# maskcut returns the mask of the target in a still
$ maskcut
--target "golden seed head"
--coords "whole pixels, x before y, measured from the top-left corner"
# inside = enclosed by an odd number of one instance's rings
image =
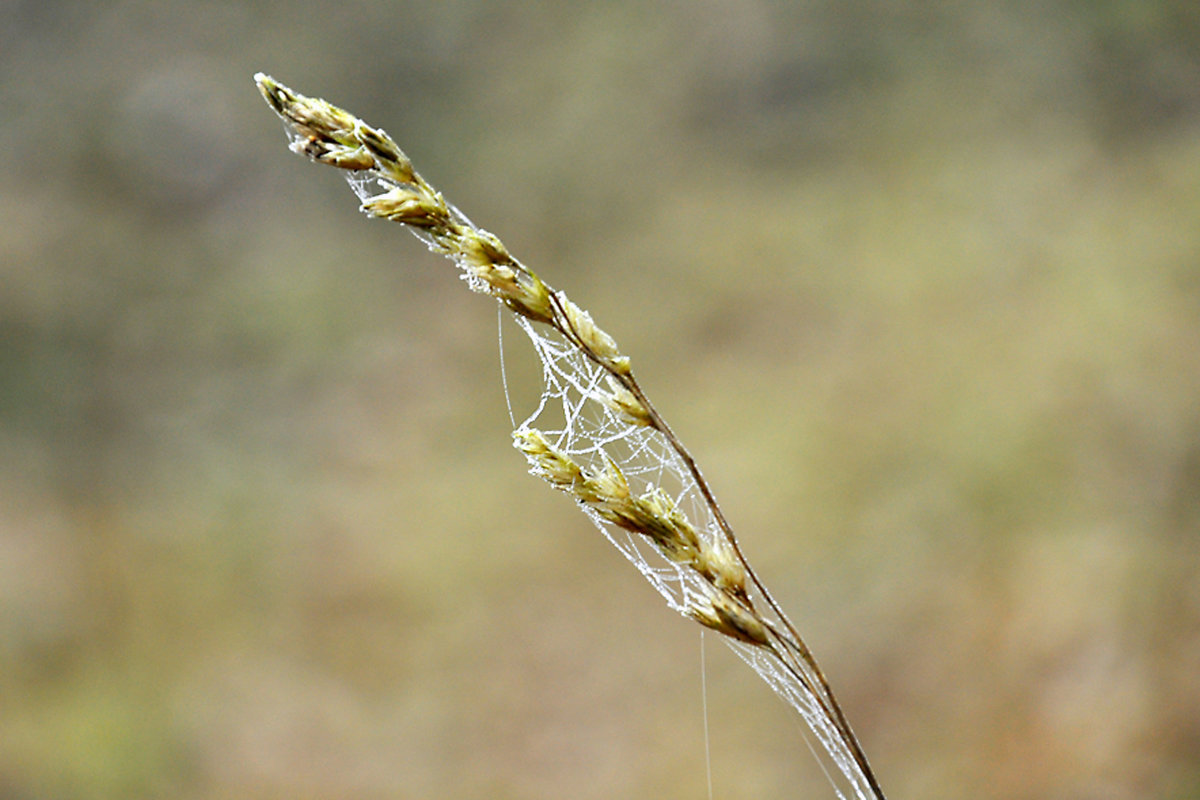
[[[746,579],[745,567],[730,548],[719,541],[714,546],[702,541],[698,546],[696,569],[708,579],[716,588],[726,591],[737,597],[746,597],[745,583]]]
[[[510,297],[519,293],[520,289],[517,279],[517,273],[507,265],[488,262],[481,264],[469,264],[464,267],[469,278],[474,282],[478,282],[484,292],[504,298]]]
[[[679,509],[673,499],[658,487],[653,487],[646,493],[638,497],[635,503],[639,515],[645,522],[647,527],[659,534],[653,538],[663,540],[673,553],[681,556],[686,554],[686,560],[690,562],[694,560],[699,542],[695,529]]]
[[[718,616],[711,603],[707,601],[691,601],[684,611],[685,615],[693,619],[703,625],[714,630],[721,632],[722,622],[720,617]]]
[[[352,147],[358,145],[353,133],[358,120],[347,112],[323,100],[304,96],[276,84],[268,97],[267,90],[263,90],[264,95],[277,111],[296,126],[299,133],[333,141],[343,145]]]
[[[353,133],[363,149],[371,155],[377,163],[379,169],[388,177],[400,183],[415,183],[418,179],[411,162],[399,147],[384,131],[372,128],[358,119]]]
[[[615,341],[605,332],[596,326],[589,313],[560,293],[559,297],[566,317],[566,323],[569,330],[574,333],[584,348],[600,361],[623,375],[628,372],[628,359],[620,354]]]
[[[715,592],[703,601],[693,601],[685,611],[686,615],[706,626],[721,633],[749,644],[766,647],[770,642],[766,625],[756,612],[741,605],[724,592]]]
[[[406,187],[396,187],[382,194],[373,196],[364,201],[361,206],[362,210],[372,216],[392,220],[408,222],[422,213],[424,197],[411,189]]]
[[[368,198],[360,207],[368,215],[401,223],[420,228],[443,230],[447,228],[447,210],[444,204],[439,202],[439,197],[432,197],[406,186],[399,186],[379,195]]]
[[[525,454],[534,472],[556,488],[564,490],[571,490],[585,481],[583,469],[565,454],[551,445],[542,432],[536,429],[519,429],[513,433],[514,445]]]
[[[283,115],[285,108],[294,100],[294,93],[287,87],[280,84],[264,73],[260,72],[254,75],[254,79],[262,95],[266,101],[277,114]]]
[[[609,391],[599,395],[600,401],[619,414],[628,421],[639,426],[650,426],[652,422],[651,416],[643,403],[627,388],[610,374],[608,377]]]
[[[353,132],[358,122],[357,118],[345,111],[323,100],[312,98],[299,97],[292,110],[297,123],[317,133],[322,134],[343,144],[350,145],[356,142]]]
[[[360,147],[342,145],[327,139],[311,136],[305,139],[298,139],[290,145],[290,149],[315,161],[351,171],[360,171],[375,168],[375,160],[371,155]]]
[[[507,264],[513,263],[512,259],[502,242],[493,234],[488,231],[479,229],[473,232],[474,235],[464,238],[461,254],[462,258],[468,263],[476,265]]]
[[[535,274],[500,263],[465,258],[459,261],[471,289],[499,298],[514,312],[538,322],[549,323],[553,318],[553,309],[548,288]],[[464,250],[470,250],[473,237],[470,231],[462,241]]]
[[[602,470],[587,478],[585,490],[579,494],[586,502],[598,504],[618,515],[623,515],[630,503],[630,489],[625,475],[614,461],[608,460]]]
[[[534,273],[525,269],[519,279],[522,292],[520,296],[509,299],[509,307],[515,311],[535,321],[549,323],[553,320],[554,311],[550,295],[550,288]]]

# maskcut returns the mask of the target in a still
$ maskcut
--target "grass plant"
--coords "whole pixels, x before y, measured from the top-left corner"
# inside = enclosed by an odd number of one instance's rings
[[[472,290],[495,298],[514,315],[534,346],[543,366],[544,391],[536,410],[512,432],[515,447],[526,457],[532,473],[571,497],[605,535],[660,592],[673,609],[721,635],[803,718],[835,770],[827,771],[839,797],[883,799],[883,792],[826,678],[802,637],[751,567],[734,532],[690,452],[652,404],[633,373],[631,361],[591,315],[511,255],[498,237],[474,224],[424,180],[390,136],[329,102],[299,94],[262,73],[254,77],[264,99],[288,126],[293,152],[344,171],[367,216],[403,223],[433,250],[454,260]]]

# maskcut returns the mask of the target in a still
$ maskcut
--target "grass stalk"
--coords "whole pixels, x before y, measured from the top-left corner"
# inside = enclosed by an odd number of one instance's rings
[[[261,73],[254,77],[263,98],[290,128],[292,151],[345,172],[367,215],[404,224],[437,253],[450,257],[462,271],[471,290],[494,297],[514,314],[541,355],[547,388],[537,411],[513,432],[514,444],[527,458],[531,472],[570,496],[680,613],[721,634],[801,715],[846,781],[833,787],[840,797],[885,798],[871,767],[826,678],[800,634],[756,574],[694,458],[649,399],[633,373],[631,361],[585,311],[511,255],[497,236],[475,225],[420,176],[407,156],[384,131],[321,99],[305,97]],[[533,426],[556,400],[561,406],[561,423],[554,429]]]

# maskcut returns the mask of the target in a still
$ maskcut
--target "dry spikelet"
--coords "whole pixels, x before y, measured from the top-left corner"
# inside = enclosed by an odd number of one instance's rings
[[[611,375],[606,377],[610,390],[600,394],[600,400],[607,406],[621,415],[630,422],[639,426],[649,426],[653,423],[650,414],[644,403],[639,399],[624,385]]]
[[[589,312],[582,309],[560,292],[558,298],[565,317],[566,327],[577,339],[582,347],[599,361],[612,369],[615,374],[626,375],[630,372],[629,358],[621,355],[613,338],[596,326]]]
[[[556,488],[569,492],[574,491],[574,487],[585,482],[583,470],[574,460],[552,446],[541,431],[534,429],[519,429],[513,433],[514,443],[527,457],[531,465],[531,470]]]
[[[703,625],[740,641],[762,647],[769,646],[770,642],[764,622],[760,616],[751,609],[745,608],[724,592],[714,592],[702,603],[696,603],[687,610],[688,615]]]

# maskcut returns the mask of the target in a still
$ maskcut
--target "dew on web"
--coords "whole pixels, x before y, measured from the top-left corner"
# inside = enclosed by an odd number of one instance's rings
[[[535,410],[518,426],[518,430],[539,429],[554,446],[590,472],[599,473],[610,463],[616,465],[627,478],[632,494],[663,491],[686,515],[700,536],[711,542],[719,541],[721,535],[715,521],[700,497],[698,488],[683,462],[660,432],[631,422],[601,400],[608,393],[608,373],[556,332],[538,327],[523,318],[518,322],[529,338],[542,364],[543,392]],[[606,537],[645,576],[675,611],[684,612],[690,599],[704,596],[703,580],[694,571],[668,561],[647,544],[644,538],[604,521],[596,512],[581,504],[582,509]]]
[[[361,203],[365,203],[369,199],[389,191],[395,187],[394,183],[387,181],[368,171],[344,171],[343,175],[352,190]]]

